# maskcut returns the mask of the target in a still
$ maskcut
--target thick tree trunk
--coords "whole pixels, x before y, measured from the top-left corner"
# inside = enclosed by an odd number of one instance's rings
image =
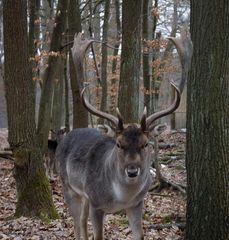
[[[86,110],[83,106],[80,100],[80,91],[77,76],[75,70],[74,64],[71,55],[71,50],[70,52],[70,57],[69,61],[70,67],[70,73],[71,85],[73,100],[73,128],[86,127],[88,127],[88,114]],[[74,35],[82,31],[80,13],[78,2],[79,1],[71,0],[69,2],[68,16],[69,32],[69,41],[73,41],[74,39]]]
[[[187,217],[186,240],[225,240],[229,239],[229,151],[229,77],[229,36],[226,32],[229,28],[229,0],[191,0],[191,32],[194,49],[192,61],[192,66],[187,87],[188,91],[187,127],[188,131],[187,138],[187,182],[188,186],[187,197]]]
[[[16,1],[10,0],[3,1],[4,12],[4,40],[5,62],[5,85],[7,105],[9,134],[8,139],[10,146],[13,151],[13,155],[15,162],[14,175],[16,182],[17,193],[16,216],[38,216],[44,219],[49,218],[55,218],[58,216],[53,204],[50,190],[47,178],[46,178],[42,160],[42,156],[36,140],[35,129],[36,131],[35,118],[35,98],[34,83],[32,80],[32,75],[31,66],[29,60],[29,47],[27,35],[27,6],[26,1],[20,0]]]
[[[28,217],[37,216],[41,218],[44,222],[51,218],[58,218],[58,214],[55,209],[52,199],[52,196],[48,180],[45,174],[42,159],[42,155],[40,149],[33,146],[30,148],[25,147],[14,150],[15,166],[14,172],[14,176],[16,181],[17,195],[17,200],[15,216],[19,217],[22,216],[30,216]]]
[[[121,64],[121,68],[119,88],[118,106],[119,106],[121,114],[122,114],[126,122],[138,122],[139,98],[139,86],[140,70],[141,48],[141,21],[142,5],[142,1],[136,0],[124,0],[122,7],[122,43]]]

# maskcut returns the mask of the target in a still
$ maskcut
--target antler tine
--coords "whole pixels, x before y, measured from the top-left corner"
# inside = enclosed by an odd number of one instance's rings
[[[116,111],[118,118],[118,130],[121,131],[124,129],[123,124],[123,118],[120,112],[118,107],[117,106]]]
[[[153,114],[146,118],[146,129],[149,129],[151,124],[158,119],[164,116],[168,115],[173,112],[177,109],[180,103],[181,95],[179,88],[172,82],[169,83],[174,87],[176,91],[175,98],[172,104],[167,109],[163,110],[160,111]]]
[[[119,129],[119,125],[120,123],[119,119],[112,115],[108,113],[103,112],[99,110],[98,110],[88,102],[84,95],[85,91],[87,87],[86,88],[85,86],[81,92],[81,100],[84,106],[88,111],[94,115],[98,116],[99,117],[104,118],[111,122],[111,123],[115,125],[116,129]]]
[[[170,37],[169,39],[175,46],[179,55],[180,60],[182,69],[181,78],[181,82],[180,80],[179,86],[177,86],[172,82],[170,82],[173,87],[174,87],[176,91],[175,98],[171,106],[170,106],[166,109],[155,113],[149,116],[146,120],[146,128],[149,129],[150,125],[156,120],[173,112],[179,107],[181,96],[186,80],[187,80],[188,72],[190,65],[192,53],[192,43],[185,29],[182,29],[180,38],[174,38]]]
[[[145,105],[141,120],[140,122],[142,131],[144,132],[148,131],[146,127],[146,123],[147,109]]]

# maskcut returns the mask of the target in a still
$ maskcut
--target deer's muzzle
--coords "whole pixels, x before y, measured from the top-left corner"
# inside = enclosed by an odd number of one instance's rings
[[[125,168],[125,172],[128,177],[133,178],[137,177],[140,173],[140,168],[134,165],[129,165]]]

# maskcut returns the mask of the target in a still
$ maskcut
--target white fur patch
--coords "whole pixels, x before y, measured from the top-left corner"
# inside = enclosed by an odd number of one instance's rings
[[[120,184],[115,183],[117,182],[112,182],[113,191],[114,191],[116,199],[120,201],[123,201],[124,199],[124,194],[120,186]]]

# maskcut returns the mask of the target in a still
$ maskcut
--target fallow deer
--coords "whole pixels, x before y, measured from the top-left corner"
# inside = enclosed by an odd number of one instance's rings
[[[115,129],[115,137],[111,138],[101,134],[95,129],[76,129],[67,134],[67,135],[58,147],[56,156],[60,163],[60,172],[65,200],[72,216],[74,220],[75,237],[78,239],[88,240],[87,220],[89,215],[92,223],[94,240],[103,240],[103,227],[104,215],[107,213],[114,213],[121,210],[125,210],[128,218],[130,227],[132,231],[134,240],[140,240],[144,238],[142,227],[142,217],[143,199],[147,192],[152,181],[152,177],[150,173],[150,165],[149,132],[153,130],[156,120],[173,112],[178,108],[184,84],[186,80],[188,68],[191,56],[191,41],[187,38],[170,38],[179,53],[182,69],[181,83],[177,86],[172,81],[171,84],[175,90],[175,98],[171,106],[166,109],[155,113],[147,117],[146,108],[143,113],[139,125],[133,124],[124,125],[123,118],[117,109],[117,117],[108,113],[98,110],[88,102],[85,96],[85,87],[82,91],[81,96],[82,102],[86,109],[91,113],[110,122]],[[84,82],[83,61],[86,50],[93,40],[83,39],[80,33],[75,38],[72,53],[77,75],[81,82]]]

